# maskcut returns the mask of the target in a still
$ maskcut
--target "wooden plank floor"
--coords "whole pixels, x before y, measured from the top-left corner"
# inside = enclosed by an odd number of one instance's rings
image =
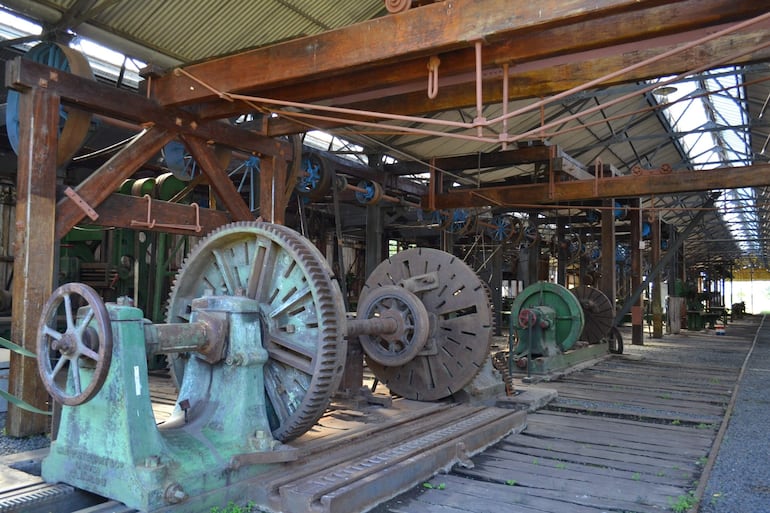
[[[529,414],[525,431],[510,436],[473,458],[473,468],[455,468],[374,509],[378,513],[539,513],[597,513],[610,511],[641,513],[668,511],[696,488],[723,419],[743,363],[760,321],[751,318],[728,325],[728,336],[716,336],[714,331],[668,335],[662,340],[645,339],[644,346],[630,346],[626,333],[626,355],[608,357],[591,367],[536,386],[558,390],[558,398],[542,410]]]

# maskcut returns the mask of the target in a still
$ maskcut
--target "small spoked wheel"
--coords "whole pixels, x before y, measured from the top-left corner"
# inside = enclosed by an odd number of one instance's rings
[[[38,369],[45,388],[60,403],[70,406],[80,405],[92,399],[101,388],[106,380],[112,357],[112,334],[109,316],[104,304],[94,289],[82,283],[67,283],[57,288],[44,305],[38,329],[37,350]],[[63,332],[57,327],[61,315],[66,324]],[[82,310],[83,314],[79,317],[76,310],[80,305],[90,307]],[[84,369],[93,369],[92,373],[83,373]]]
[[[430,322],[428,313],[420,299],[416,295],[402,287],[393,285],[387,285],[378,288],[361,300],[358,307],[357,319],[372,319],[377,318],[395,321],[396,328],[393,332],[373,335],[361,335],[359,339],[366,354],[370,359],[386,367],[394,367],[407,364],[417,356],[426,344],[430,331]]]

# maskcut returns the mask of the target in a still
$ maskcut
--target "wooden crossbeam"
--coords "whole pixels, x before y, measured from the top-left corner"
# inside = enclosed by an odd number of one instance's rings
[[[338,58],[329,41],[346,38],[353,42],[361,27],[357,25],[298,41],[316,45],[311,60],[319,68],[293,74],[288,82],[272,68],[264,68],[258,77],[249,79],[248,73],[240,73],[237,84],[228,84],[229,79],[212,74],[223,72],[229,75],[257,66],[272,54],[286,55],[287,63],[278,64],[281,74],[294,61],[301,66],[308,58],[304,48],[295,41],[226,58],[226,62],[246,66],[223,70],[220,62],[210,70],[202,64],[184,68],[205,80],[208,85],[223,91],[251,92],[267,98],[336,105],[362,104],[379,99],[416,95],[420,102],[414,101],[396,110],[384,109],[379,112],[422,113],[472,105],[474,100],[453,103],[450,87],[474,91],[475,52],[472,46],[473,39],[465,39],[451,47],[440,31],[434,41],[422,41],[416,34],[423,34],[423,28],[414,28],[416,32],[408,37],[396,33],[389,35],[371,51],[377,54],[393,51],[389,59],[365,58],[370,50],[360,45],[348,52],[362,61],[348,69],[338,69],[332,74],[325,72],[324,59],[333,61],[329,66],[336,65]],[[746,19],[764,12],[764,8],[753,0],[686,0],[673,2],[647,2],[633,6],[617,4],[611,9],[606,2],[593,11],[591,17],[568,17],[563,9],[553,9],[554,2],[530,2],[545,14],[544,20],[522,21],[531,11],[519,2],[506,2],[501,11],[480,13],[484,22],[491,17],[509,18],[508,24],[497,36],[484,37],[482,57],[486,82],[499,82],[502,63],[511,63],[511,77],[517,77],[522,66],[542,61],[545,67],[588,58],[571,59],[567,56],[590,52],[592,60],[619,54],[606,50],[617,46],[666,36],[679,37],[679,42],[692,40],[678,35],[708,27]],[[197,115],[203,119],[228,117],[248,107],[242,102],[228,102],[212,94],[193,98],[198,102]],[[426,97],[426,51],[410,53],[410,44],[415,50],[433,44],[430,54],[440,56],[439,78],[440,96],[432,101]],[[414,24],[433,23],[432,17],[445,18],[436,5],[404,14],[405,18],[416,17]],[[299,132],[300,125],[288,125],[286,119],[266,119],[269,135]],[[159,87],[171,88],[170,82],[180,89],[187,79],[170,75],[153,81],[152,89],[160,96]],[[472,13],[452,22],[474,28],[474,14],[464,2],[453,2],[455,13]],[[521,86],[530,91],[522,97],[543,95],[538,83],[527,89],[529,82],[516,80],[517,90],[512,91],[512,98],[523,93]],[[394,20],[378,19],[361,25],[387,23]],[[499,101],[500,97],[488,97],[485,90],[485,101]],[[188,84],[200,90],[200,84]],[[561,62],[544,62],[556,58]]]
[[[151,127],[135,139],[106,162],[78,186],[75,190],[78,196],[92,208],[96,208],[113,192],[117,190],[123,182],[136,172],[147,160],[149,155],[154,155],[166,144],[174,138],[175,133],[156,127]],[[65,196],[57,202],[55,238],[60,239],[65,235],[79,222],[86,217],[86,213],[70,196]]]
[[[267,155],[279,155],[291,160],[291,146],[286,141],[263,136],[253,131],[241,129],[228,123],[215,120],[204,121],[186,110],[170,108],[165,109],[146,97],[40,64],[30,60],[19,57],[6,63],[6,86],[17,90],[24,91],[41,84],[46,88],[53,90],[60,96],[62,103],[118,120],[131,122],[141,126],[156,126],[177,132],[215,141],[229,147]]]
[[[478,40],[491,44],[516,35],[559,27],[621,13],[637,12],[663,4],[676,5],[682,0],[594,0],[590,2],[566,2],[555,0],[534,2],[503,0],[454,0],[450,2],[440,2],[395,16],[386,16],[336,30],[183,67],[184,73],[174,72],[154,80],[149,94],[163,105],[196,103],[217,99],[221,92],[238,92],[263,89],[339,75],[368,71],[378,67],[399,64],[406,60],[469,48]],[[697,18],[697,10],[690,14]]]
[[[559,58],[546,58],[510,68],[509,101],[552,95],[576,87],[624,68],[631,64],[657,56],[677,45],[685,43],[706,35],[706,28],[696,31],[650,39],[643,47],[635,43],[623,44],[601,52],[587,51]],[[709,64],[724,55],[765,43],[770,39],[769,25],[765,24],[752,30],[746,30],[705,43],[699,49],[687,51],[624,74],[601,83],[603,87],[638,81],[678,73]],[[347,108],[401,115],[413,115],[475,106],[477,92],[467,80],[456,83],[444,81],[435,100],[428,99],[420,81],[419,86],[396,94],[381,94],[371,99],[342,105]],[[276,136],[305,131],[308,127],[292,119],[279,117],[268,120],[267,134]],[[502,102],[503,98],[502,78],[484,80],[482,90],[482,96],[486,104]],[[730,63],[738,65],[770,59],[770,49],[764,48],[735,59]],[[313,121],[315,127],[328,129],[337,128],[341,123]],[[367,121],[373,120],[364,116],[348,116],[352,119]]]
[[[614,198],[633,197],[747,187],[770,186],[770,164],[757,164],[752,166],[736,168],[731,166],[704,171],[677,171],[670,173],[645,173],[641,175],[627,175],[598,179],[565,181],[552,184],[546,183],[464,189],[438,194],[435,198],[435,208],[462,208],[488,206],[542,205],[562,202]]]

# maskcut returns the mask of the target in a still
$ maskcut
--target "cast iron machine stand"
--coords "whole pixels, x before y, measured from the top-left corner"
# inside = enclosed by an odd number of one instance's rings
[[[256,222],[227,224],[197,244],[177,276],[169,302],[168,324],[152,324],[126,299],[106,304],[86,285],[71,282],[56,289],[44,307],[38,338],[38,366],[45,387],[63,406],[58,435],[41,470],[45,481],[67,483],[146,511],[200,512],[249,496],[249,481],[274,465],[298,459],[298,451],[284,444],[308,431],[323,414],[339,384],[345,362],[346,336],[359,336],[367,353],[372,352],[387,372],[383,378],[417,399],[445,398],[471,381],[487,356],[491,331],[491,311],[481,282],[465,264],[444,253],[422,250],[383,264],[360,303],[357,319],[347,319],[339,289],[321,252],[296,232],[278,225]],[[156,427],[150,398],[147,357],[159,354],[168,354],[180,389],[172,417]],[[56,319],[65,319],[61,329]]]
[[[588,359],[595,358],[611,349],[610,342],[614,337],[612,320],[614,313],[613,306],[607,297],[597,289],[584,286],[569,290],[558,284],[546,282],[538,282],[523,290],[515,299],[512,306],[512,327],[519,339],[512,356],[517,366],[540,374],[562,369]],[[579,347],[581,351],[570,351]]]

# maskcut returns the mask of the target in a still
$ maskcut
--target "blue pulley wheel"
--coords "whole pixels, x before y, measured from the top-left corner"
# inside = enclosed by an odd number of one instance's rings
[[[27,52],[24,58],[44,65],[82,77],[93,79],[93,74],[89,63],[81,53],[65,45],[51,42],[44,42],[35,46]],[[82,145],[89,131],[91,123],[91,113],[68,107],[60,106],[59,136],[56,161],[58,167],[67,162]],[[9,141],[15,153],[19,153],[19,137],[20,127],[19,104],[22,93],[9,89],[7,97],[6,122]]]

